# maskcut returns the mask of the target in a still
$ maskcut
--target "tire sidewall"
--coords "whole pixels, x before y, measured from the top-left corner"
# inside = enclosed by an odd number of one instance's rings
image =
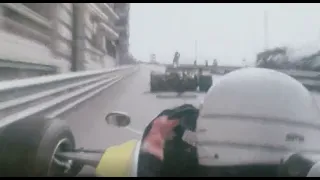
[[[67,150],[73,150],[75,147],[75,142],[74,137],[70,129],[63,121],[57,120],[53,123],[52,123],[50,127],[46,130],[37,150],[34,167],[35,169],[35,175],[38,176],[53,176],[53,174],[48,174],[50,166],[51,166],[52,162],[52,157],[53,157],[58,144],[61,140],[65,139],[70,146],[70,147],[71,148]],[[59,174],[56,176],[73,176],[77,174],[73,174],[73,170],[72,170],[68,172],[70,173],[63,174]]]
[[[75,148],[75,141],[72,133],[65,121],[58,119],[51,119],[35,117],[36,118],[28,118],[12,124],[8,126],[1,132],[0,141],[0,166],[2,167],[0,170],[0,176],[9,176],[31,177],[38,176],[43,177],[48,176],[48,168],[56,146],[63,139],[67,139],[71,145],[70,147]],[[76,175],[80,170],[76,164],[74,170],[70,171],[75,173],[66,174],[66,176],[71,176]]]
[[[210,88],[212,84],[212,77],[204,76],[203,75],[199,77],[199,90],[202,92],[207,92]]]

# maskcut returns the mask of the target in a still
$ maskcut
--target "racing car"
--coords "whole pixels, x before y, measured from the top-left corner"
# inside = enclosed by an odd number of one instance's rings
[[[198,86],[196,74],[188,72],[182,71],[177,68],[173,68],[175,69],[167,69],[165,73],[151,72],[150,81],[150,92],[169,91],[183,92],[186,91],[196,91]]]
[[[173,64],[166,67],[166,73],[161,73],[152,71],[150,77],[150,92],[170,91],[174,91],[180,93],[187,91],[196,91],[198,87],[201,92],[207,92],[212,84],[212,74],[203,74],[203,69],[197,65],[195,60],[194,65],[179,65],[180,52],[175,52],[173,60]],[[208,63],[206,60],[206,66]]]

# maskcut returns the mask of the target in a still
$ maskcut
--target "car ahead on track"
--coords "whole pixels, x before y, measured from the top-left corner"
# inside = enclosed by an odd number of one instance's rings
[[[188,91],[197,91],[198,87],[201,92],[207,92],[211,86],[212,84],[212,75],[210,74],[203,74],[202,70],[198,68],[194,67],[194,68],[172,67],[167,67],[165,73],[163,73],[152,71],[150,77],[150,91],[153,92],[170,92],[172,91],[180,93]]]
[[[172,91],[182,92],[185,91],[196,91],[197,89],[197,79],[196,75],[189,74],[185,74],[181,72],[167,72],[163,73],[155,72],[151,72],[150,81],[150,91],[152,92],[156,92],[165,91],[163,92]]]

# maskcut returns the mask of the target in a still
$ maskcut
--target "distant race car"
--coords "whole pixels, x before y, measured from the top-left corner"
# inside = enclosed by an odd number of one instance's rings
[[[166,72],[164,73],[155,72],[151,72],[150,79],[150,91],[153,92],[168,91],[182,93],[188,91],[195,91],[199,88],[200,91],[204,92],[208,91],[212,84],[212,77],[211,73],[207,74],[203,74],[203,69],[213,69],[208,67],[208,61],[206,61],[205,67],[201,66],[198,66],[196,60],[193,65],[179,65],[180,54],[179,52],[175,52],[172,65],[166,65]],[[217,63],[215,59],[214,66],[217,66]]]
[[[183,68],[176,67],[174,68],[167,68],[165,73],[154,72],[151,72],[150,79],[150,91],[152,92],[171,91],[178,92],[193,91],[197,91],[198,86],[200,91],[204,92],[208,91],[212,84],[212,76],[211,74],[207,75],[200,74],[196,72],[197,68],[195,68],[192,70],[187,70]]]

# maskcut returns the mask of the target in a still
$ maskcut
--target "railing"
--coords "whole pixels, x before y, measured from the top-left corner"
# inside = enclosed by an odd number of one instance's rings
[[[111,40],[115,40],[119,38],[119,34],[116,32],[111,28],[104,23],[99,23],[99,26],[103,28],[103,29],[108,35],[107,37]]]
[[[6,81],[0,82],[0,127],[2,127],[24,119],[31,116],[42,116],[50,118],[58,116],[82,102],[92,97],[98,93],[123,79],[138,70],[138,66],[130,65],[132,66],[120,66],[122,67],[106,70],[92,71],[72,73],[57,75],[25,79],[24,80]]]
[[[113,18],[111,19],[118,20],[119,18],[119,16],[115,13],[114,8],[114,3],[97,3],[103,11],[104,11],[109,15]]]
[[[27,39],[35,40],[43,44],[48,45],[50,44],[50,32],[52,27],[50,19],[47,17],[42,16],[42,15],[26,6],[22,3],[2,3],[1,5],[5,10],[3,16],[3,29],[8,32],[18,35]]]
[[[96,14],[97,16],[98,17],[99,17],[102,22],[107,23],[108,23],[109,19],[107,15],[99,8],[98,7],[96,3],[87,3],[86,5],[88,6],[91,11],[92,12]]]
[[[18,13],[19,13],[25,17],[26,17],[33,21],[38,23],[39,24],[48,28],[51,28],[51,25],[49,20],[42,16],[37,13],[23,4],[24,3],[2,3],[2,5]]]

